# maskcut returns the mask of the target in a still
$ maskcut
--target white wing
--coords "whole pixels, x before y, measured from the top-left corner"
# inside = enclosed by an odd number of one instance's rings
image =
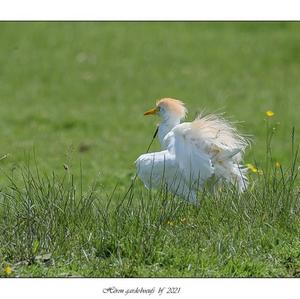
[[[164,151],[151,153],[141,155],[136,161],[137,172],[139,176],[142,180],[147,188],[149,189],[153,188],[157,188],[161,186],[163,180],[171,177],[176,170],[176,163],[175,158],[171,156],[167,150]]]
[[[174,153],[178,164],[187,184],[193,189],[197,189],[209,178],[214,174],[214,170],[210,156],[202,149],[199,140],[193,137],[191,129],[191,123],[184,123],[179,125],[178,125],[172,130],[172,134],[174,134]]]
[[[140,178],[143,182],[146,188],[151,189],[156,189],[166,185],[170,191],[174,194],[181,196],[192,202],[196,202],[196,194],[186,183],[181,170],[179,166],[175,156],[168,150],[164,150],[164,151],[145,154],[141,155],[136,161],[137,173]]]
[[[247,187],[247,180],[245,174],[245,170],[240,168],[239,164],[247,142],[243,137],[239,135],[229,122],[215,115],[210,115],[197,119],[190,123],[185,123],[178,125],[172,130],[174,135],[174,144],[175,154],[180,166],[184,173],[186,178],[193,184],[197,183],[200,184],[214,174],[217,180],[223,180],[232,183],[237,183],[239,190],[242,191]]]

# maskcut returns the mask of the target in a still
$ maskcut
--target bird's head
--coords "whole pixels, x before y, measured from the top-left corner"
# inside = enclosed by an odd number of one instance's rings
[[[152,115],[156,114],[163,118],[163,120],[169,121],[174,121],[178,120],[179,121],[185,117],[187,113],[187,110],[182,102],[178,100],[169,98],[165,98],[158,100],[156,104],[156,107],[145,112],[144,115]]]

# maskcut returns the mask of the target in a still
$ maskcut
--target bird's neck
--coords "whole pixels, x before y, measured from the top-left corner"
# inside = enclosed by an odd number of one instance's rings
[[[166,149],[167,148],[167,144],[165,144],[164,138],[176,125],[180,124],[180,119],[166,119],[168,120],[163,120],[159,125],[158,132],[158,136],[160,144],[162,149]]]

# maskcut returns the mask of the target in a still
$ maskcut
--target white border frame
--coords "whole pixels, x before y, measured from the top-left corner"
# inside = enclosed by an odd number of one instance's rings
[[[298,0],[205,0],[109,0],[5,0],[0,0],[0,20],[295,20],[300,19],[300,4]]]

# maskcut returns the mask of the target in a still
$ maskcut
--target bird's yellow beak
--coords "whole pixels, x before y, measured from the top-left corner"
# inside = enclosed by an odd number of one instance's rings
[[[159,107],[158,107],[151,109],[145,112],[144,115],[147,116],[145,115],[150,115],[157,114],[159,111]]]

